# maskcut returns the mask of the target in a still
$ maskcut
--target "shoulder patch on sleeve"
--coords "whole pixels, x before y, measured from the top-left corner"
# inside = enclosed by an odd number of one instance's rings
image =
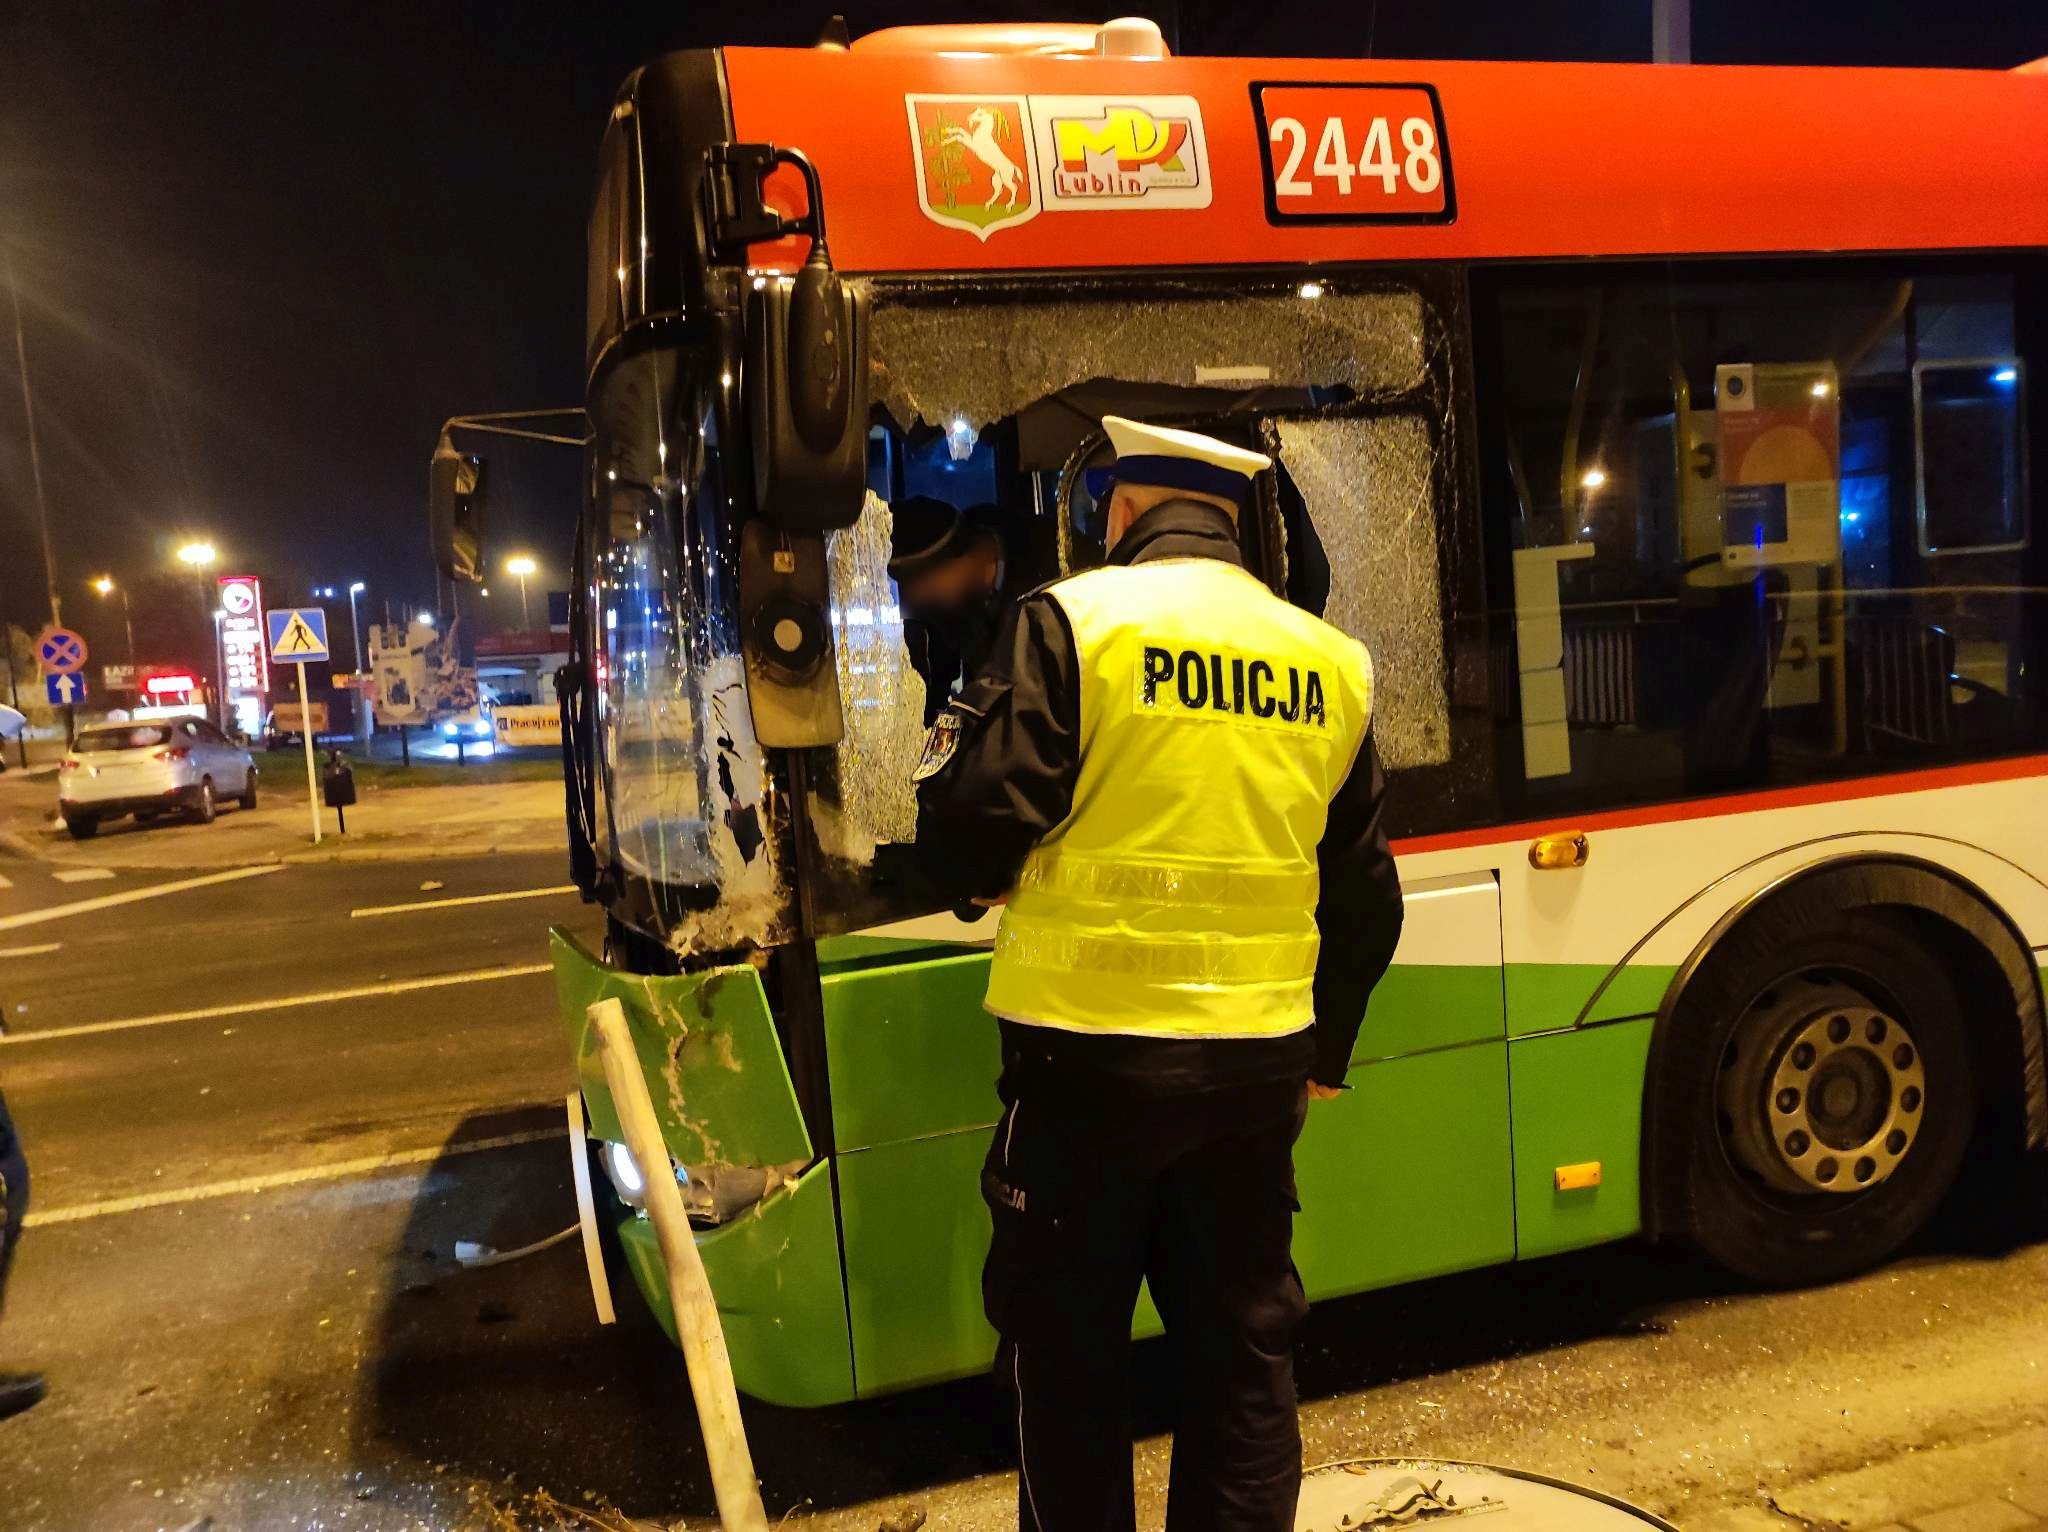
[[[963,732],[964,720],[962,713],[954,707],[948,707],[935,721],[929,732],[920,761],[912,774],[912,782],[922,782],[942,771],[956,752]]]

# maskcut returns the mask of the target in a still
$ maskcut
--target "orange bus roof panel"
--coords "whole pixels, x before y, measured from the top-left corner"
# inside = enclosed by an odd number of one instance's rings
[[[947,271],[2048,246],[2048,79],[2018,72],[1328,60],[1037,58],[727,49],[725,59],[737,137],[804,149],[823,176],[834,261],[848,271]],[[788,245],[755,253],[761,265],[788,266]]]

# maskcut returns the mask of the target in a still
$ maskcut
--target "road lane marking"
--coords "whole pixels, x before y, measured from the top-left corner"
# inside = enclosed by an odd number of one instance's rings
[[[60,941],[22,947],[0,948],[0,959],[28,957],[58,951],[63,945]]]
[[[22,1221],[24,1229],[270,1190],[312,1182],[340,1179],[446,1158],[564,1138],[564,1128],[558,1126],[444,1145],[432,1146],[247,1177],[28,1213]]]
[[[254,865],[102,896],[57,906],[0,917],[0,931],[10,930],[78,914],[88,913],[190,889],[284,871],[284,863]]]
[[[350,918],[375,917],[409,912],[577,893],[576,884],[566,884],[541,888],[410,902],[383,906],[357,908],[350,911]]]
[[[100,867],[86,867],[82,868],[60,870],[52,873],[53,879],[58,882],[67,883],[112,879],[115,875],[112,869]]]
[[[0,873],[0,891],[13,886],[11,879]]]
[[[13,1032],[0,1036],[0,1047],[163,1025],[180,1022],[211,1019],[405,993],[464,984],[536,975],[553,971],[551,963],[534,963],[363,985],[305,995],[290,996],[32,1031]]]

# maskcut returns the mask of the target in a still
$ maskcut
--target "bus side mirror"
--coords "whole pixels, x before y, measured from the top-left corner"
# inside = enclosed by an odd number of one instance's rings
[[[820,533],[853,525],[865,498],[869,417],[866,300],[844,284],[817,244],[794,278],[770,277],[749,295],[747,383],[757,514],[780,531]]]
[[[836,743],[845,732],[830,627],[825,545],[826,534],[855,524],[866,496],[868,413],[864,300],[843,285],[818,245],[794,279],[770,278],[749,296],[747,383],[757,513],[742,528],[739,595],[750,704],[757,739],[768,748],[807,748]]]
[[[869,392],[865,298],[847,288],[833,267],[827,241],[823,188],[816,168],[802,150],[763,143],[725,143],[709,147],[700,184],[699,226],[712,258],[742,266],[754,245],[800,234],[811,239],[806,258],[796,275],[757,274],[748,293],[744,399],[750,426],[756,514],[779,532],[817,534],[854,525],[865,498]],[[782,212],[766,183],[779,170],[793,170],[802,178],[806,205],[801,215]]]
[[[441,436],[430,464],[429,525],[434,561],[441,574],[450,579],[473,582],[483,579],[482,525],[484,504],[485,466],[483,458],[458,452],[446,431]]]

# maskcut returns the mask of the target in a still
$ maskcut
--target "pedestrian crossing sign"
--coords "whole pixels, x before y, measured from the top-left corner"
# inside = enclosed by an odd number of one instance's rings
[[[266,613],[272,661],[284,663],[300,663],[326,661],[330,658],[324,610],[319,608],[275,608]]]

